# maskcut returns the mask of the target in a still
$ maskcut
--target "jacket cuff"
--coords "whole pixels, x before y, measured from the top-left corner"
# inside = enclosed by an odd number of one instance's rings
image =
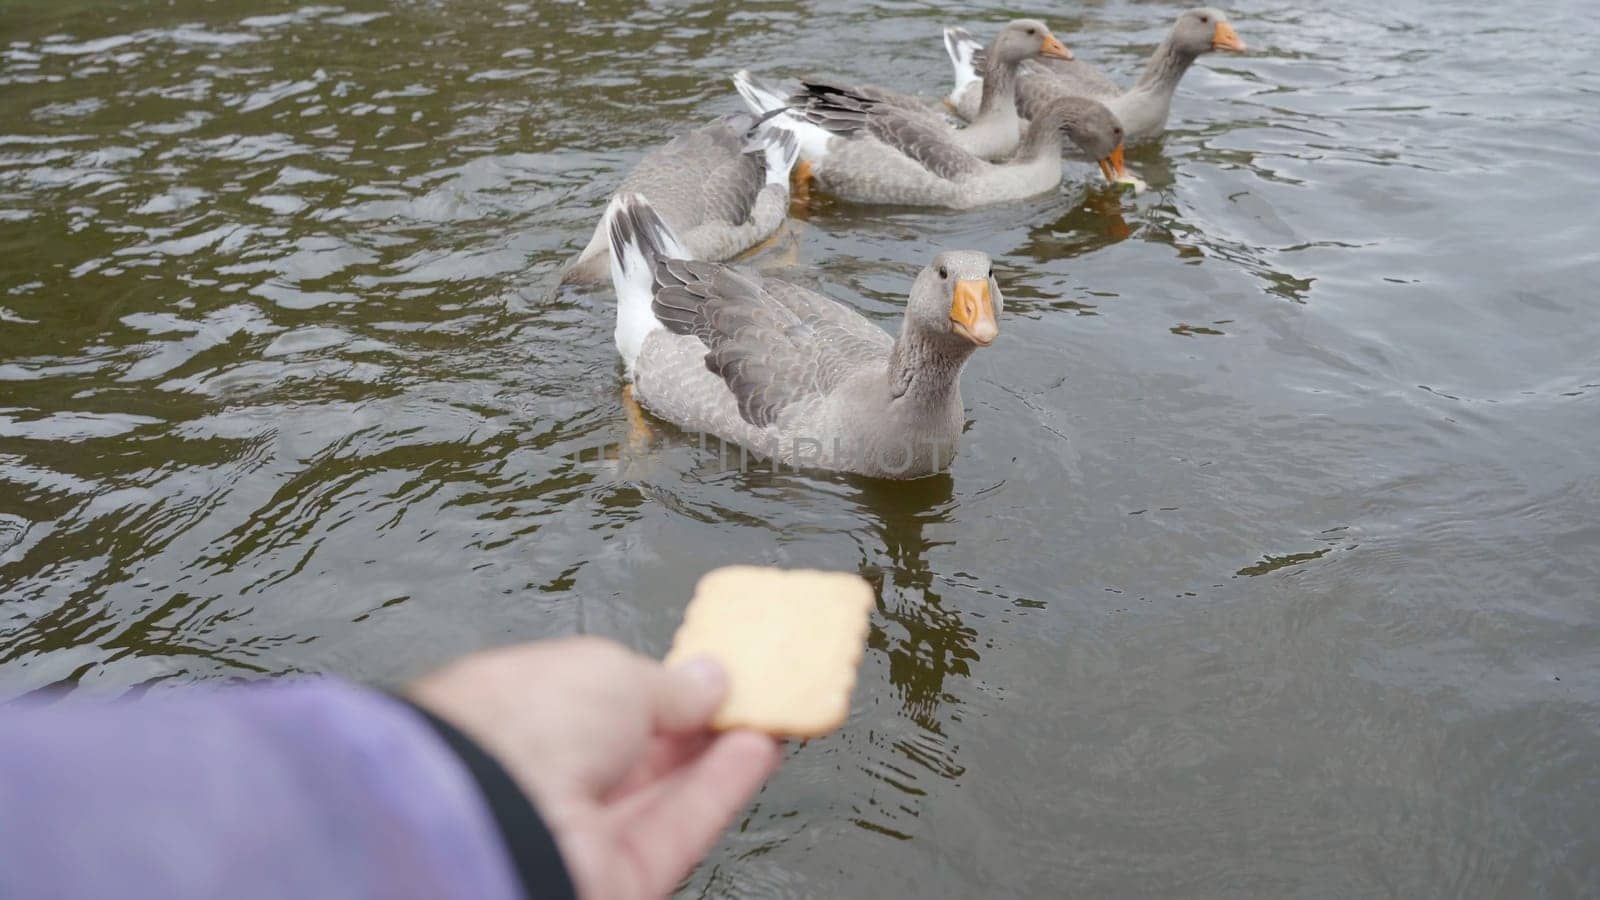
[[[576,900],[575,888],[553,837],[530,800],[500,763],[456,727],[421,706],[403,698],[398,699],[418,713],[461,761],[481,792],[528,900]]]

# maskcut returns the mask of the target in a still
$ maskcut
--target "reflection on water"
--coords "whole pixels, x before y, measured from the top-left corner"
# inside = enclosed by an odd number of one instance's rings
[[[877,568],[880,612],[886,627],[874,629],[870,647],[887,655],[890,682],[897,690],[905,715],[931,734],[942,736],[942,722],[949,717],[943,705],[957,701],[945,684],[951,676],[970,676],[969,666],[979,659],[974,647],[978,632],[967,624],[960,612],[946,608],[939,592],[938,576],[925,557],[935,545],[924,533],[929,526],[948,525],[954,504],[954,482],[947,474],[902,486],[863,480],[859,501],[877,522],[886,559]]]
[[[961,213],[856,207],[818,193],[794,205],[798,221],[750,263],[836,296],[887,329],[898,329],[910,278],[942,246],[990,252],[1007,302],[1000,341],[970,362],[962,385],[970,423],[950,475],[902,485],[729,466],[622,399],[609,290],[551,292],[556,269],[585,239],[621,172],[675,130],[739,107],[725,76],[746,65],[776,76],[821,72],[940,94],[949,76],[938,28],[959,21],[948,9],[807,3],[287,5],[222,2],[108,6],[69,2],[9,4],[0,55],[0,693],[12,697],[56,685],[100,693],[306,670],[391,682],[484,644],[588,630],[662,653],[699,574],[734,561],[856,569],[881,589],[851,722],[838,735],[791,749],[789,763],[686,890],[704,896],[1037,895],[1596,895],[1600,656],[1600,478],[1594,460],[1600,331],[1589,302],[1600,261],[1586,198],[1597,189],[1593,18],[1571,4],[1522,9],[1414,3],[1230,7],[1249,56],[1202,59],[1184,79],[1166,136],[1127,155],[1151,190],[1135,197],[1109,189],[1084,165],[1046,198]],[[1181,5],[1112,3],[1049,17],[1077,54],[1131,80]],[[964,24],[991,28],[1015,9],[968,7]]]
[[[1133,232],[1123,214],[1124,204],[1130,202],[1120,190],[1107,188],[1088,192],[1080,204],[1075,205],[1059,218],[1034,228],[1019,252],[1034,258],[1067,258],[1112,245],[1129,238]]]

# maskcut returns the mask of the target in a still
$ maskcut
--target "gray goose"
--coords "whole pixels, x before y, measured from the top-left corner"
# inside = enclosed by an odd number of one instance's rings
[[[785,121],[735,113],[683,134],[646,154],[624,180],[617,193],[635,193],[649,198],[660,216],[668,222],[696,258],[711,260],[731,258],[773,235],[786,218],[789,201],[789,176],[797,155],[796,141]],[[604,281],[609,271],[607,233],[602,220],[586,246],[565,266],[560,284],[589,284]]]
[[[637,401],[648,411],[689,431],[715,435],[784,466],[836,470],[883,478],[917,478],[943,470],[953,456],[965,419],[959,384],[961,368],[974,350],[995,341],[1002,302],[988,255],[975,251],[942,251],[915,279],[897,339],[844,305],[813,291],[724,264],[695,260],[643,197],[618,194],[605,215],[618,305],[616,341]]]
[[[1018,19],[1005,25],[983,54],[983,85],[975,94],[975,106],[965,129],[951,126],[946,116],[915,97],[872,85],[852,86],[849,90],[901,115],[914,115],[949,133],[953,144],[982,159],[999,160],[1015,152],[1023,134],[1014,90],[1019,65],[1030,60],[1071,61],[1072,53],[1040,20]],[[761,114],[785,105],[802,106],[809,100],[806,90],[791,92],[760,81],[743,69],[734,76],[735,87],[753,110]]]
[[[1092,66],[1077,60],[1034,60],[1020,68],[1015,82],[1019,112],[1025,117],[1041,105],[1061,96],[1087,96],[1104,102],[1123,124],[1130,143],[1159,136],[1164,130],[1178,83],[1198,56],[1217,50],[1244,52],[1247,48],[1221,11],[1211,8],[1195,8],[1181,13],[1170,32],[1151,57],[1141,77],[1132,88],[1125,90]],[[946,29],[945,41],[956,67],[956,86],[945,101],[963,120],[976,117],[983,95],[983,80],[979,67],[984,65],[984,53],[970,35],[959,29]]]
[[[956,208],[961,209],[1025,198],[1053,189],[1062,179],[1063,141],[1097,163],[1108,181],[1132,181],[1123,164],[1122,127],[1102,104],[1086,98],[1065,97],[1038,110],[1013,157],[998,164],[983,160],[957,146],[946,132],[920,118],[842,88],[811,82],[803,86],[809,99],[803,108],[789,110],[784,117],[797,121],[794,130],[801,144],[802,171],[835,196],[856,202]]]

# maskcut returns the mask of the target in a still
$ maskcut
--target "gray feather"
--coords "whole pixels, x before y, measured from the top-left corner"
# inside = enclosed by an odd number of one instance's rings
[[[891,336],[825,297],[784,282],[766,282],[759,276],[722,264],[662,259],[655,264],[656,291],[653,309],[658,319],[675,334],[696,336],[706,347],[705,366],[722,379],[734,396],[741,418],[760,429],[772,425],[795,403],[828,395],[843,377],[876,360],[880,366],[892,342]]]
[[[802,82],[802,90],[795,95],[797,102],[803,98],[803,113],[807,120],[841,136],[852,136],[865,132],[920,164],[937,177],[953,180],[975,173],[982,168],[982,161],[956,144],[952,139],[950,131],[920,115],[880,102],[853,90],[818,82]]]

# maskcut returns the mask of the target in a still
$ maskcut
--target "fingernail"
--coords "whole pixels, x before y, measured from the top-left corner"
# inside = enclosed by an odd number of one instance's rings
[[[726,670],[718,661],[708,656],[698,656],[685,661],[676,667],[678,671],[686,675],[709,693],[720,694],[726,690],[728,680]]]

